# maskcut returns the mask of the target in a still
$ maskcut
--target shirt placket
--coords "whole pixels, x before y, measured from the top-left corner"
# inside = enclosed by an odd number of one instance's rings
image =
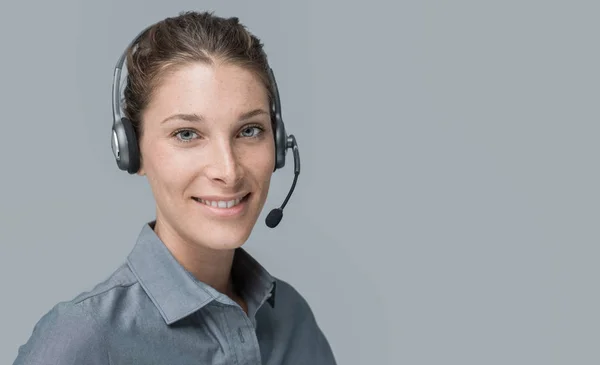
[[[229,340],[236,356],[238,365],[261,365],[261,358],[259,345],[254,326],[252,324],[248,316],[238,307],[228,306],[226,312],[226,318],[228,326],[230,330],[230,336]]]

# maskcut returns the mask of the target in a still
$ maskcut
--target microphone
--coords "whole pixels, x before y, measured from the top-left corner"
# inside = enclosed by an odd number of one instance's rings
[[[286,149],[291,147],[293,151],[294,161],[294,179],[291,187],[281,207],[271,210],[265,220],[266,225],[270,228],[275,228],[280,222],[283,216],[283,210],[290,198],[295,188],[300,172],[300,158],[299,154],[298,145],[294,136],[295,135],[289,135],[286,142]]]

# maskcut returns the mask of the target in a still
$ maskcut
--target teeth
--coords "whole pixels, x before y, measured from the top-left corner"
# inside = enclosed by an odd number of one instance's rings
[[[212,207],[223,208],[230,208],[240,203],[241,199],[242,198],[238,198],[238,199],[227,201],[209,201],[202,199],[197,199],[202,203],[208,205]]]

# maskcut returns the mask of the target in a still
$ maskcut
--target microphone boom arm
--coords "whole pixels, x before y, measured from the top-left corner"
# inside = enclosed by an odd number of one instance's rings
[[[287,141],[286,148],[292,148],[293,152],[294,160],[294,179],[291,187],[280,209],[283,210],[287,204],[295,188],[300,172],[300,159],[298,145],[294,136],[295,135],[289,135]]]
[[[294,160],[294,179],[291,187],[283,203],[280,208],[273,209],[268,215],[265,220],[266,225],[270,228],[274,228],[278,225],[281,220],[283,216],[283,210],[290,198],[295,188],[300,172],[300,158],[299,154],[298,145],[294,136],[293,135],[289,135],[286,140],[286,152],[288,148],[292,148],[293,152]]]

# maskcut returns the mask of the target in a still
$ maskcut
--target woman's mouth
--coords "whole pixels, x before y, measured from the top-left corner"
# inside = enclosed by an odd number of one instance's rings
[[[226,199],[228,200],[213,198],[205,198],[193,197],[192,199],[207,208],[211,212],[221,216],[230,216],[238,214],[242,212],[246,206],[246,202],[248,201],[251,194],[249,193],[242,197],[233,199]]]

